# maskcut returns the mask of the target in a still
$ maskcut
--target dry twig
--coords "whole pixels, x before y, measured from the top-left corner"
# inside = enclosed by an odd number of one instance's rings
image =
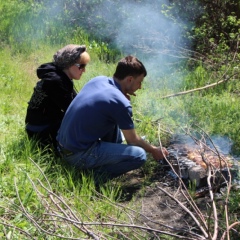
[[[174,97],[182,95],[184,95],[194,92],[203,90],[214,87],[220,84],[228,81],[231,80],[232,77],[240,73],[236,73],[232,74],[233,75],[227,77],[222,80],[218,81],[218,82],[207,85],[203,87],[193,89],[186,91],[176,93],[168,95],[161,97],[161,99],[170,98],[170,97]]]

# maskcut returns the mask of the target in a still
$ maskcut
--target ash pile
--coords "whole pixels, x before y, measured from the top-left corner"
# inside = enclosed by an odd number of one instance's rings
[[[238,175],[239,167],[239,162],[229,154],[230,143],[227,145],[225,141],[219,142],[220,144],[214,143],[214,141],[209,141],[193,139],[187,135],[175,135],[171,141],[167,149],[170,155],[167,158],[168,164],[172,165],[172,170],[168,173],[173,177],[177,178],[177,175],[183,179],[187,183],[192,182],[198,189],[202,188],[207,187],[207,178],[210,171],[211,175],[211,181],[212,185],[216,187],[220,187],[224,185],[230,178],[234,179]]]

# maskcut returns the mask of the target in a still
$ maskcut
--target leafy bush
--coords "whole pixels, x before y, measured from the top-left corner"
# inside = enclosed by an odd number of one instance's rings
[[[44,210],[32,191],[31,180],[47,182],[37,165],[38,163],[51,181],[54,193],[58,191],[67,198],[72,206],[82,213],[87,213],[86,220],[90,216],[93,222],[114,216],[119,220],[125,210],[112,207],[112,200],[116,199],[119,193],[118,187],[109,185],[106,189],[102,189],[103,195],[95,197],[92,187],[91,177],[85,176],[65,168],[49,156],[43,156],[32,142],[27,141],[24,131],[24,117],[28,100],[36,81],[35,70],[38,64],[49,61],[55,51],[59,46],[68,43],[85,43],[93,56],[89,68],[80,81],[76,83],[78,90],[87,81],[94,76],[101,74],[111,76],[116,65],[111,63],[119,59],[122,49],[126,48],[124,41],[119,43],[120,50],[116,48],[113,41],[119,29],[113,27],[126,17],[127,21],[126,29],[131,37],[131,43],[135,47],[127,51],[135,53],[144,52],[142,60],[151,60],[158,63],[156,68],[148,66],[149,72],[155,70],[156,74],[149,75],[143,85],[143,89],[138,92],[137,98],[132,98],[136,126],[139,133],[152,143],[159,144],[159,135],[164,145],[167,145],[168,135],[174,131],[162,131],[166,129],[175,130],[196,124],[201,126],[210,134],[226,136],[234,141],[233,152],[240,153],[239,120],[239,98],[240,90],[238,66],[239,62],[239,55],[235,54],[239,32],[239,6],[238,1],[231,0],[225,1],[187,1],[170,1],[169,5],[162,6],[163,1],[158,0],[150,1],[125,1],[140,7],[142,3],[151,4],[157,12],[165,16],[163,23],[169,19],[174,22],[173,28],[177,26],[184,30],[183,46],[187,46],[194,39],[194,49],[182,57],[191,56],[186,63],[174,61],[169,65],[164,64],[165,53],[169,54],[166,58],[174,52],[168,51],[169,45],[173,51],[176,46],[164,35],[169,29],[156,35],[149,35],[151,28],[144,28],[140,31],[132,28],[133,20],[141,17],[134,8],[134,14],[129,14],[129,10],[121,1],[106,0],[94,0],[82,1],[78,0],[56,1],[45,0],[7,1],[0,0],[0,35],[1,47],[0,52],[3,60],[0,64],[0,81],[1,102],[0,107],[1,129],[0,162],[1,182],[0,186],[1,202],[1,216],[8,220],[7,224],[13,224],[41,238],[47,237],[44,233],[40,233],[26,218],[20,208],[15,209],[21,198],[24,205],[38,220]],[[198,88],[226,78],[231,80],[215,87],[174,98],[162,98],[168,93]],[[239,209],[239,193],[230,198],[231,213],[235,214]],[[155,166],[151,161],[145,170],[145,174],[151,174]],[[149,12],[143,23],[150,25],[153,19]],[[150,39],[150,45],[138,45],[138,39],[145,40]],[[11,237],[11,228],[1,226],[9,237]],[[72,234],[64,228],[58,228],[58,233]],[[39,193],[46,193],[42,199],[49,199],[49,193],[41,189]],[[106,11],[101,14],[99,6],[104,6]],[[49,231],[53,225],[43,224]],[[14,176],[18,186],[18,192],[14,185]],[[113,21],[106,21],[106,16],[110,16]],[[164,57],[157,60],[158,54]],[[105,195],[111,201],[105,201]],[[107,233],[113,229],[106,228]],[[20,199],[15,195],[19,192]],[[113,6],[117,8],[112,13]],[[219,11],[213,10],[217,6]],[[74,181],[76,177],[81,181]],[[157,48],[163,46],[161,50]],[[90,209],[86,203],[90,204]]]

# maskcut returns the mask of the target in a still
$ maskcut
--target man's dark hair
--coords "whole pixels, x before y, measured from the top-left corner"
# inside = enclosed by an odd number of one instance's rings
[[[144,78],[145,76],[146,78],[147,72],[142,62],[137,59],[137,58],[130,55],[131,56],[127,56],[119,61],[116,68],[115,72],[113,76],[119,80],[121,80],[125,78],[127,76],[131,76],[136,77],[142,74],[144,74]]]

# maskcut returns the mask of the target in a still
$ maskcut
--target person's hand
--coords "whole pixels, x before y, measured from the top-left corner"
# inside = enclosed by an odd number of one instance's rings
[[[165,158],[165,157],[169,155],[169,154],[166,148],[162,147],[155,147],[154,145],[153,150],[152,152],[151,152],[154,159],[158,161]]]

